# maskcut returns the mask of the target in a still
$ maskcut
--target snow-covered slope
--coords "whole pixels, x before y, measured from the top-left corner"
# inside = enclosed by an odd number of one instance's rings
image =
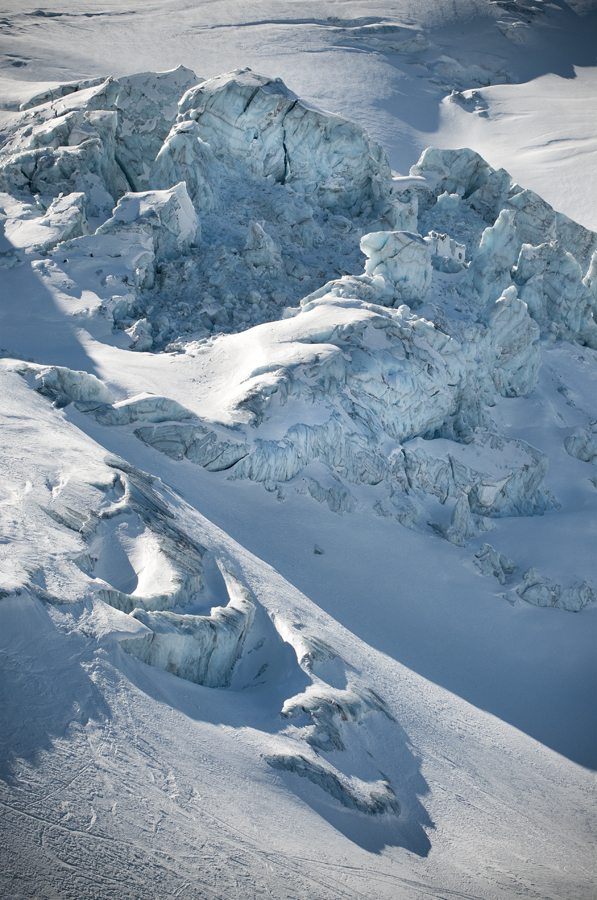
[[[0,148],[2,433],[0,635],[2,647],[2,889],[9,897],[366,897],[589,898],[594,823],[588,801],[595,764],[595,683],[597,439],[597,238],[577,187],[589,178],[590,150],[569,195],[539,189],[558,173],[537,155],[538,175],[524,183],[513,153],[475,153],[499,127],[510,96],[594,62],[587,47],[593,12],[537,3],[481,3],[356,10],[350,5],[227,7],[54,10],[14,9],[2,23],[2,41],[27,43],[32,53],[8,56],[40,83],[5,80],[4,142]],[[85,28],[92,37],[83,72],[76,40],[68,43],[69,83],[48,82],[56,45]],[[178,68],[130,74],[148,59],[148,36],[162,30],[157,60]],[[131,15],[130,55],[109,72]],[[400,83],[410,99],[391,104],[379,95]],[[537,136],[532,124],[511,129],[512,144]],[[425,151],[432,112],[444,129]],[[590,142],[593,124],[575,125]]]

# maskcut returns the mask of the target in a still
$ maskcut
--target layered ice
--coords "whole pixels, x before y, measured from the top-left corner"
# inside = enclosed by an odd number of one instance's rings
[[[254,618],[255,604],[247,588],[230,573],[222,572],[230,598],[227,606],[213,608],[209,616],[180,615],[170,612],[149,612],[136,608],[132,615],[150,629],[150,634],[119,642],[122,648],[142,661],[192,682],[210,687],[225,687],[229,685],[233,669],[241,655],[244,642]]]
[[[197,122],[199,137],[210,145],[217,157],[237,161],[256,179],[272,177],[274,181],[292,186],[295,191],[310,195],[317,205],[337,211],[346,210],[358,215],[368,203],[371,209],[387,201],[391,178],[389,165],[382,149],[373,143],[359,126],[340,117],[322,113],[308,106],[289,91],[280,79],[271,79],[245,69],[204,82],[186,93],[179,105],[179,121]]]

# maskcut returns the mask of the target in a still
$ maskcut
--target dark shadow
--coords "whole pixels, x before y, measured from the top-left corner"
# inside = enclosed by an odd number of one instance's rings
[[[41,602],[23,591],[0,601],[0,633],[3,639],[0,660],[0,778],[8,784],[17,785],[21,783],[14,770],[19,760],[36,767],[41,753],[51,751],[55,740],[70,736],[77,740],[83,731],[82,741],[88,746],[83,730],[90,719],[104,723],[110,720],[110,711],[100,691],[78,661],[86,659],[89,654],[88,644],[82,637],[66,636],[58,630]],[[64,774],[70,780],[76,773],[71,771]]]
[[[280,777],[288,789],[292,790],[319,815],[350,841],[368,852],[378,855],[387,847],[400,847],[423,858],[429,854],[432,845],[423,825],[429,829],[434,827],[421,804],[417,803],[424,814],[418,818],[403,805],[400,816],[372,816],[343,809],[339,804],[334,805],[325,801],[325,794],[307,781],[289,773],[280,773]]]
[[[86,371],[92,374],[97,374],[96,366],[85,350],[78,334],[77,320],[66,315],[58,309],[50,291],[43,284],[44,276],[33,269],[32,264],[35,260],[13,246],[5,235],[4,224],[0,221],[0,254],[9,254],[9,258],[18,258],[18,264],[11,267],[0,266],[0,352],[5,356],[12,356],[47,365],[63,365],[73,369]]]

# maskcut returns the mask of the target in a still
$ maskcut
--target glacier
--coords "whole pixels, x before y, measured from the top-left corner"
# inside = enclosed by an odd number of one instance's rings
[[[0,152],[0,273],[11,301],[1,315],[2,449],[8,463],[0,491],[0,655],[11,681],[4,702],[26,710],[11,714],[0,771],[7,818],[51,807],[53,819],[39,819],[39,851],[73,863],[65,844],[91,841],[88,859],[116,859],[115,871],[151,870],[157,895],[174,895],[167,867],[185,872],[175,891],[226,897],[262,891],[254,872],[281,866],[268,883],[279,898],[353,896],[353,886],[383,896],[462,889],[508,898],[515,869],[521,893],[541,890],[568,853],[578,867],[585,844],[573,842],[586,789],[587,729],[573,711],[589,708],[588,649],[597,600],[590,548],[597,477],[596,375],[597,236],[471,149],[427,148],[407,175],[393,172],[388,153],[367,132],[372,120],[324,111],[289,88],[310,92],[308,81],[262,75],[244,66],[222,75],[206,55],[201,78],[189,68],[102,77],[72,73],[68,84],[33,84],[3,116]],[[445,97],[441,114],[483,119],[494,100],[484,85],[509,85],[517,73],[497,55],[467,59],[409,26],[334,17],[243,24],[243,32],[309,28],[358,61],[383,58]],[[500,6],[496,48],[530,40],[528,21],[554,13]],[[557,847],[548,875],[515,868],[532,855],[527,830],[530,815],[534,840]],[[222,883],[240,850],[256,859],[250,880]],[[37,11],[23,16],[71,25],[76,17]],[[483,850],[492,872],[469,878]],[[387,97],[380,97],[373,132],[380,134]],[[500,855],[509,832],[517,835],[508,863]],[[436,854],[458,874],[439,878]],[[198,881],[208,856],[219,875]],[[557,798],[560,847],[548,798]],[[196,35],[219,30],[204,23],[185,33]],[[133,896],[117,873],[115,890]],[[61,777],[47,790],[51,764]]]
[[[544,485],[548,459],[526,442],[501,435],[491,413],[500,398],[528,397],[538,384],[542,341],[569,340],[593,347],[595,334],[593,284],[596,238],[470,150],[426,150],[407,178],[393,175],[384,153],[358,126],[305,105],[281,82],[244,69],[206,81],[181,68],[168,73],[137,75],[73,89],[26,107],[23,123],[0,152],[3,186],[21,207],[34,191],[38,233],[49,216],[64,240],[33,245],[96,300],[86,314],[105,318],[135,352],[201,354],[204,342],[228,333],[240,360],[218,413],[207,420],[174,400],[147,392],[116,401],[94,376],[55,368],[43,371],[41,389],[60,407],[70,402],[105,426],[132,427],[138,440],[176,460],[187,460],[230,479],[259,482],[282,501],[292,492],[305,493],[338,514],[348,513],[365,499],[354,487],[369,486],[369,508],[410,528],[438,533],[457,546],[466,546],[494,517],[538,515],[557,507],[558,501]],[[64,173],[64,153],[82,146],[65,184],[72,192],[58,201],[50,199]],[[41,147],[52,163],[26,182],[17,174]],[[435,497],[450,513],[444,525],[434,524],[430,509]],[[330,271],[332,239],[350,271]],[[215,256],[204,236],[213,232],[226,240]],[[577,438],[567,437],[567,452],[586,458]],[[141,140],[143,117],[152,113],[151,138]],[[99,186],[111,199],[98,220]],[[245,334],[250,334],[254,349],[245,362]],[[145,158],[131,169],[141,141]],[[320,285],[311,289],[318,264]]]

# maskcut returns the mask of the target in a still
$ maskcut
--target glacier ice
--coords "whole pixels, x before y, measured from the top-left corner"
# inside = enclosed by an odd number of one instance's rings
[[[241,654],[244,642],[254,618],[255,604],[247,588],[229,572],[222,572],[230,598],[227,606],[212,608],[210,616],[181,615],[166,611],[147,612],[142,609],[135,609],[131,615],[150,629],[149,634],[120,641],[120,646],[128,653],[148,664],[162,669],[192,682],[210,687],[225,687],[229,685],[233,669]]]
[[[354,689],[337,690],[326,686],[324,690],[314,684],[303,694],[292,697],[285,701],[281,713],[283,718],[291,720],[305,715],[313,723],[305,727],[306,742],[314,747],[327,752],[334,750],[346,750],[338,726],[343,722],[360,722],[369,711],[378,711],[391,718],[380,699],[371,691],[365,692]]]
[[[117,78],[118,92],[115,102],[119,120],[116,135],[116,155],[118,164],[125,174],[132,191],[143,191],[150,187],[150,171],[156,157],[168,135],[178,113],[178,101],[183,94],[200,80],[193,71],[181,65],[170,71],[159,73],[147,72]],[[171,181],[169,187],[176,183]]]
[[[597,244],[594,234],[554,211],[535,194],[516,185],[505,170],[495,170],[472,150],[427,150],[407,178],[392,175],[384,154],[358,126],[305,105],[280,81],[243,69],[205,82],[181,67],[173,72],[132,75],[92,85],[71,84],[48,101],[23,112],[24,119],[0,152],[1,186],[24,200],[36,193],[40,234],[50,232],[38,245],[49,250],[56,243],[76,278],[87,282],[85,297],[98,297],[94,309],[113,315],[118,327],[130,333],[132,349],[145,351],[180,350],[187,339],[243,330],[260,322],[279,319],[285,302],[295,304],[348,273],[358,297],[387,306],[426,302],[433,282],[431,266],[441,274],[462,273],[465,251],[473,261],[458,290],[481,307],[498,299],[513,282],[522,243],[538,246],[557,240],[565,252],[575,254],[584,274]],[[535,314],[543,328],[561,324],[559,336],[591,343],[594,339],[592,307],[580,312],[581,327],[572,329],[571,291],[581,298],[584,288],[570,285],[562,308]],[[122,261],[99,284],[81,262],[84,255]],[[546,301],[536,298],[536,281],[527,288],[531,316]],[[366,255],[365,276],[359,274],[359,242]],[[163,207],[156,200],[165,191],[176,193]],[[72,195],[72,212],[60,193]],[[481,238],[481,216],[490,227]],[[337,250],[335,258],[328,252],[331,240]]]
[[[226,410],[206,421],[165,397],[145,396],[118,403],[74,382],[45,386],[59,405],[72,401],[103,424],[132,429],[138,438],[174,459],[186,458],[212,471],[260,482],[281,500],[287,484],[342,514],[355,506],[358,484],[378,488],[371,507],[409,527],[427,528],[426,497],[449,503],[450,521],[440,527],[445,537],[460,545],[471,538],[486,517],[543,513],[555,503],[544,485],[545,458],[531,447],[502,438],[490,412],[498,397],[526,397],[537,385],[542,341],[560,338],[595,345],[596,236],[559,213],[471,150],[427,150],[406,178],[392,174],[383,151],[356,125],[303,104],[282,82],[243,69],[204,82],[183,67],[168,73],[146,73],[67,87],[28,109],[0,152],[0,187],[5,187],[7,235],[26,226],[39,235],[36,253],[49,255],[54,276],[72,279],[128,337],[130,350],[196,353],[202,341],[256,327],[254,362],[230,380]]]
[[[220,471],[229,469],[246,456],[249,450],[248,444],[225,439],[219,439],[215,432],[202,422],[195,425],[175,424],[156,426],[146,426],[136,429],[135,435],[146,443],[174,459],[186,458],[210,471]]]
[[[103,84],[105,80],[103,76],[99,77],[64,83],[60,84],[54,88],[49,88],[32,96],[28,100],[21,103],[19,109],[25,111],[80,91]]]
[[[167,505],[154,487],[154,479],[117,458],[107,457],[106,462],[115,472],[111,488],[114,499],[95,513],[88,528],[86,560],[86,570],[106,582],[108,586],[99,588],[99,596],[114,607],[128,613],[135,609],[152,610],[170,609],[190,603],[203,586],[203,562],[204,548],[177,526]],[[122,582],[122,572],[129,573]]]
[[[346,807],[371,815],[391,814],[399,816],[401,809],[400,804],[390,784],[386,781],[381,780],[374,785],[372,790],[370,784],[364,796],[360,795],[353,789],[328,766],[324,767],[318,762],[307,758],[301,754],[292,755],[276,754],[266,757],[266,761],[275,769],[284,770],[291,772],[308,779]]]
[[[21,223],[28,222],[26,229],[31,241],[30,248],[42,252],[52,250],[58,243],[89,233],[89,226],[86,214],[87,199],[83,192],[77,192],[52,199],[47,207],[40,203],[40,215],[33,217],[30,208],[25,204],[21,204],[20,215],[16,214],[5,229],[6,234],[11,238],[15,237]],[[17,211],[13,208],[13,213]]]
[[[248,266],[258,268],[263,267],[276,269],[280,269],[282,265],[281,248],[264,230],[258,222],[252,221],[249,226],[243,252],[244,259]]]
[[[556,212],[539,196],[515,183],[505,169],[494,170],[478,153],[467,148],[452,150],[443,150],[427,148],[415,166],[411,167],[411,175],[425,178],[436,196],[446,192],[459,194],[471,208],[478,210],[488,224],[493,225],[502,209],[508,209],[513,215],[513,220],[520,242],[536,244],[557,239],[566,250],[574,255],[585,273],[588,268],[591,256],[597,247],[597,234],[574,222],[562,213]]]
[[[63,406],[73,401],[100,403],[112,403],[113,397],[103,382],[93,375],[83,371],[75,371],[62,366],[41,367],[38,376],[41,383],[39,390],[54,399],[57,405]]]
[[[582,269],[574,257],[562,247],[557,240],[536,245],[523,244],[518,259],[514,273],[514,281],[519,286],[520,298],[526,302],[530,313],[541,325],[557,324],[563,334],[581,338],[588,346],[597,347],[597,327],[593,317],[594,299],[589,289],[583,281]]]
[[[153,189],[167,189],[173,184],[183,182],[196,209],[205,214],[216,208],[219,204],[220,182],[220,173],[215,165],[211,147],[201,137],[198,125],[191,121],[183,121],[175,125],[160,148],[151,166],[149,180]]]
[[[483,543],[472,559],[475,566],[481,574],[488,577],[492,576],[498,579],[499,582],[502,586],[506,581],[507,577],[513,574],[516,569],[515,563],[503,554],[499,554],[489,543]]]
[[[245,69],[209,80],[190,89],[180,101],[178,121],[192,121],[198,124],[200,137],[212,147],[214,154],[240,162],[254,178],[266,178],[271,175],[275,181],[289,185],[312,196],[317,205],[336,210],[350,210],[358,214],[366,202],[376,207],[385,200],[384,191],[388,192],[391,175],[385,154],[378,145],[373,144],[362,129],[338,116],[326,115],[309,107],[290,92],[280,79],[270,79]]]
[[[380,276],[395,286],[402,301],[410,305],[414,302],[423,302],[427,297],[431,281],[431,247],[420,235],[407,232],[390,232],[384,231],[365,235],[361,240],[361,249],[368,258],[365,264],[365,273],[373,278]]]
[[[440,234],[432,230],[425,239],[431,245],[431,261],[433,268],[444,273],[453,274],[462,271],[465,265],[466,249],[465,245],[459,243],[452,238],[447,234]]]
[[[442,150],[428,147],[415,165],[411,167],[410,174],[416,176],[423,176],[433,184],[433,188],[438,196],[445,193],[450,194],[456,194],[466,199],[484,185],[493,170],[489,164],[477,153],[467,148],[451,150]]]
[[[567,436],[564,441],[564,446],[568,454],[573,457],[592,464],[597,465],[597,442],[592,434],[583,429],[578,428],[573,434]]]
[[[468,538],[473,537],[476,533],[475,523],[472,517],[471,512],[470,505],[466,497],[460,497],[457,501],[453,509],[449,525],[444,529],[443,534],[448,541],[458,546],[464,546]]]
[[[141,394],[113,404],[76,403],[77,407],[83,412],[91,412],[99,423],[105,425],[126,425],[141,421],[145,421],[157,423],[166,421],[170,422],[196,418],[195,414],[177,402],[165,397],[148,394]]]
[[[167,190],[127,193],[120,198],[111,218],[98,228],[97,234],[124,235],[129,233],[142,232],[151,235],[156,262],[161,263],[187,253],[196,240],[200,226],[184,182],[180,182]]]
[[[481,306],[485,306],[499,297],[512,283],[511,273],[518,259],[520,243],[514,224],[514,214],[509,210],[502,210],[493,226],[484,229],[481,240],[470,265],[462,291]]]
[[[484,354],[489,374],[498,392],[503,396],[526,396],[532,391],[536,383],[541,361],[539,342],[539,328],[530,317],[527,304],[517,297],[515,286],[509,286],[496,301],[485,309],[481,319],[488,327],[484,344]]]
[[[573,612],[578,612],[589,604],[597,600],[597,591],[585,582],[578,584],[564,590],[561,585],[555,584],[549,579],[541,575],[535,568],[530,568],[523,576],[523,582],[515,591],[525,601],[534,605],[544,607],[554,607]]]
[[[481,516],[499,517],[537,514],[553,507],[554,500],[544,487],[543,479],[547,470],[547,457],[528,444],[518,439],[510,439],[494,434],[476,434],[469,443],[463,444],[441,439],[426,441],[419,438],[404,445],[402,463],[408,484],[412,489],[435,495],[443,503],[450,498],[467,498],[471,512]]]

